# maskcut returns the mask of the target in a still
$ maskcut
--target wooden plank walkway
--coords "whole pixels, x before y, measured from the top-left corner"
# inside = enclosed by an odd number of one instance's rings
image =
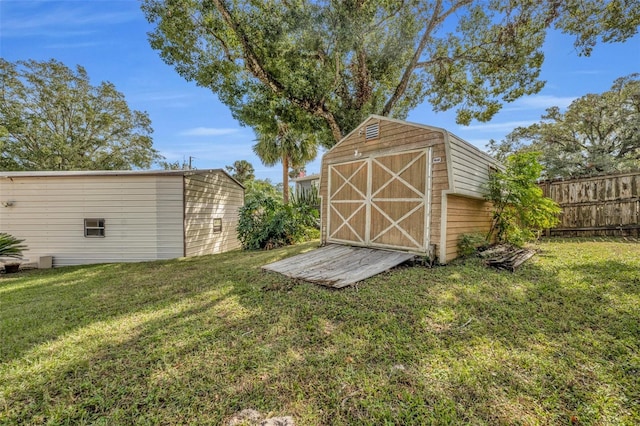
[[[286,276],[336,288],[342,288],[383,272],[414,258],[415,254],[394,251],[337,245],[333,244],[302,254],[266,265],[262,269],[280,273]]]

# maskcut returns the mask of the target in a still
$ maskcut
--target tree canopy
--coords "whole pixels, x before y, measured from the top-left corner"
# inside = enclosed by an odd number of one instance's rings
[[[515,152],[538,151],[542,152],[540,160],[546,169],[544,175],[549,178],[582,176],[640,169],[640,73],[616,79],[610,90],[600,94],[588,94],[573,101],[564,113],[557,107],[548,108],[541,121],[530,126],[517,128],[501,142],[491,141],[489,150],[501,160]]]
[[[41,62],[31,60],[12,63],[0,58],[0,170],[82,170],[148,168],[152,163],[162,158],[152,146],[151,123],[147,113],[130,109],[122,93],[118,92],[111,82],[103,82],[98,86],[91,86],[86,70],[80,66],[73,70],[56,60]]]
[[[243,184],[248,181],[255,179],[255,170],[252,164],[245,160],[237,160],[230,166],[225,166],[225,169],[238,181]]]
[[[151,46],[185,78],[214,91],[241,123],[255,127],[275,114],[291,125],[316,132],[325,146],[332,146],[371,113],[404,119],[411,109],[427,99],[436,111],[457,108],[457,121],[466,125],[472,120],[487,121],[499,110],[502,104],[539,91],[544,86],[539,77],[543,56],[541,49],[548,29],[552,27],[575,36],[578,53],[588,55],[596,42],[622,41],[635,34],[640,22],[640,0],[575,0],[542,2],[535,0],[465,0],[305,1],[270,0],[258,2],[247,0],[143,0],[142,8],[147,18],[156,27],[149,35]]]
[[[289,202],[289,168],[298,168],[310,161],[317,155],[317,148],[318,144],[316,136],[311,133],[303,133],[296,130],[291,125],[282,122],[277,119],[270,120],[273,126],[259,126],[256,130],[258,137],[256,144],[253,147],[254,152],[266,166],[273,166],[278,163],[282,163],[283,195],[283,199],[285,204]]]

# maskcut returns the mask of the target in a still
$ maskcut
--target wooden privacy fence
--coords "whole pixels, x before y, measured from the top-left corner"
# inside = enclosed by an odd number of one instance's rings
[[[561,220],[558,226],[547,231],[548,236],[640,236],[640,172],[622,174],[575,179],[563,181],[547,181],[541,183],[544,195],[556,201],[562,209]]]

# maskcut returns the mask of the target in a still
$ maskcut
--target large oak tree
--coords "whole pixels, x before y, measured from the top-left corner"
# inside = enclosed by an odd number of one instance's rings
[[[587,54],[597,41],[622,41],[636,33],[640,17],[639,0],[573,0],[551,1],[525,0],[348,0],[342,1],[264,0],[143,0],[143,11],[155,28],[149,35],[151,45],[182,76],[214,91],[241,123],[256,127],[274,115],[304,131],[312,130],[320,136],[326,146],[332,146],[371,113],[405,118],[409,111],[426,99],[438,111],[456,108],[458,122],[467,124],[472,120],[488,121],[504,103],[539,91],[544,83],[538,79],[543,57],[541,49],[547,29],[554,27],[575,36],[578,53]]]
[[[541,153],[540,161],[546,167],[545,176],[549,178],[564,177],[575,177],[640,169],[640,73],[616,79],[610,90],[600,94],[587,94],[573,101],[563,113],[558,107],[549,108],[540,122],[527,127],[518,127],[501,142],[491,141],[490,149],[500,160],[513,153],[537,151]]]
[[[98,86],[92,86],[85,69],[79,65],[75,71],[55,60],[40,62],[31,60],[12,63],[0,58],[0,170],[83,170],[147,168],[154,162],[162,158],[152,146],[151,123],[147,113],[130,109],[122,93],[118,92],[111,82],[103,82]]]

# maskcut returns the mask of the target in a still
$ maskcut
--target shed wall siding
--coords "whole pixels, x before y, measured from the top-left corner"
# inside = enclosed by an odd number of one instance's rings
[[[441,263],[447,263],[457,257],[457,243],[460,236],[466,233],[471,233],[478,232],[486,234],[490,229],[492,218],[492,213],[491,204],[485,200],[469,198],[450,194],[451,195],[447,195],[446,240],[445,259],[439,259]]]
[[[449,134],[449,140],[453,181],[452,189],[457,193],[473,197],[482,197],[484,192],[483,185],[487,182],[489,175],[489,167],[496,164],[495,160],[471,145],[455,136]]]
[[[55,267],[79,264],[140,261],[171,258],[183,256],[182,209],[182,176],[74,176],[69,177],[25,177],[9,179],[0,179],[0,197],[14,201],[14,206],[0,210],[0,231],[10,233],[25,240],[28,249],[23,255],[29,259],[42,255],[53,255]],[[84,238],[84,218],[96,218],[105,219],[105,238]]]
[[[477,148],[443,129],[376,116],[371,116],[327,153],[323,157],[320,188],[322,225],[321,230],[322,243],[326,243],[328,239],[327,218],[329,213],[328,198],[329,185],[328,178],[329,166],[338,164],[396,153],[431,148],[432,156],[431,169],[432,187],[429,243],[437,245],[436,249],[440,262],[445,263],[457,256],[457,239],[463,233],[488,231],[491,223],[491,205],[483,200],[484,186],[488,179],[491,167],[501,167],[494,159]],[[365,141],[366,126],[379,122],[379,138]]]
[[[239,221],[239,211],[244,203],[244,189],[222,172],[202,174],[185,175],[185,209],[184,213],[185,255],[189,256],[219,253],[240,248],[241,244],[237,237],[236,229]],[[214,233],[213,226],[214,218],[222,218],[222,232]]]

